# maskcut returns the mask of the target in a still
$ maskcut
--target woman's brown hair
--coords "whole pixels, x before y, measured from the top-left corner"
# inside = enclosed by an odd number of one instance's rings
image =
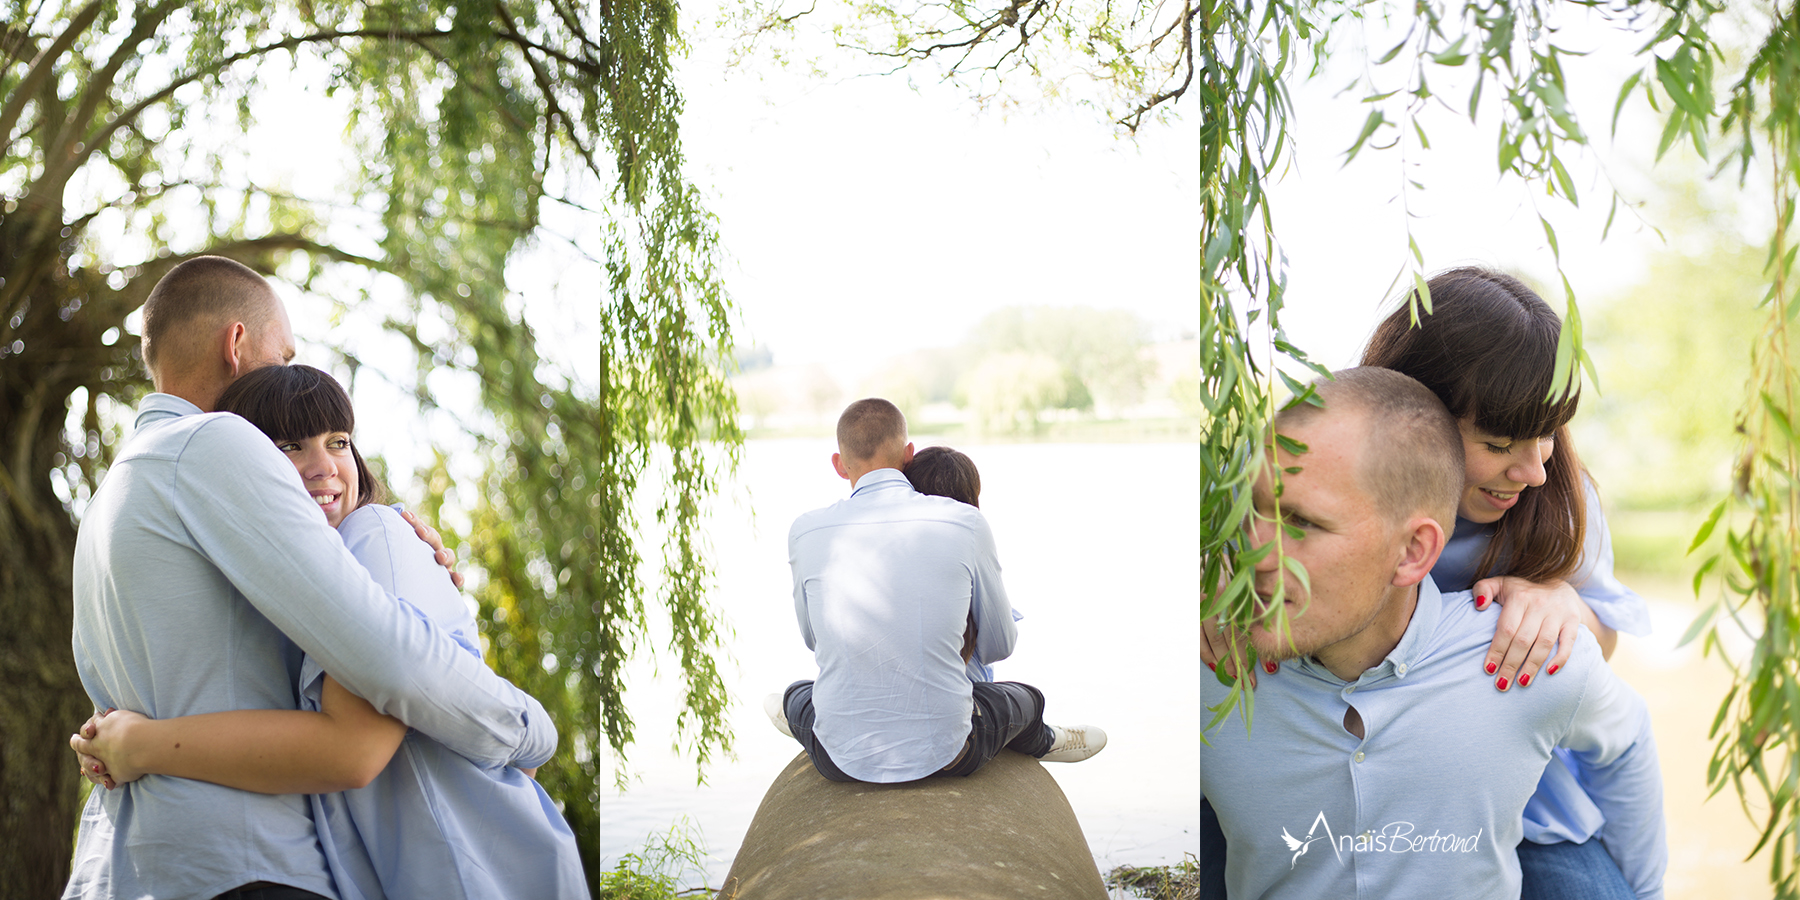
[[[1578,391],[1550,402],[1561,321],[1546,302],[1515,277],[1471,266],[1442,272],[1427,281],[1433,311],[1427,315],[1421,302],[1419,326],[1411,326],[1410,302],[1417,302],[1415,290],[1375,330],[1360,364],[1393,369],[1416,379],[1438,395],[1455,418],[1472,420],[1476,430],[1520,441],[1552,435],[1555,447],[1544,463],[1546,483],[1521,493],[1518,504],[1498,520],[1495,535],[1477,565],[1475,579],[1485,578],[1503,566],[1508,574],[1538,583],[1566,577],[1580,564],[1586,522],[1584,470],[1566,428],[1579,403]]]
[[[215,402],[215,411],[235,413],[248,421],[277,443],[333,432],[353,434],[355,422],[352,402],[342,386],[326,372],[306,365],[273,365],[254,370],[233,381]],[[358,473],[357,509],[381,498],[385,493],[352,441],[350,447]]]
[[[980,478],[978,470],[970,458],[958,451],[947,447],[931,446],[918,451],[904,469],[904,474],[919,493],[947,497],[979,508]]]

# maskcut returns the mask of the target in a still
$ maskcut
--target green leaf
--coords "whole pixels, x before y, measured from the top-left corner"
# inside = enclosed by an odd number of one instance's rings
[[[1641,69],[1632,73],[1627,79],[1619,92],[1613,112],[1611,123],[1611,134],[1616,137],[1617,125],[1623,107],[1631,91],[1637,86],[1644,73]]]
[[[1681,133],[1686,113],[1679,109],[1672,109],[1669,113],[1654,159],[1660,160]]]
[[[1467,34],[1459,36],[1451,45],[1431,57],[1434,62],[1449,67],[1459,67],[1468,59],[1468,54],[1463,52],[1461,48],[1467,37]]]
[[[1709,606],[1698,615],[1686,630],[1676,645],[1677,648],[1685,646],[1691,642],[1702,633],[1720,609],[1720,604],[1716,602]]]
[[[1275,438],[1280,449],[1292,455],[1305,455],[1309,450],[1308,445],[1286,435],[1277,433]]]
[[[1552,156],[1550,161],[1557,182],[1567,199],[1574,204],[1579,204],[1577,193],[1569,174],[1558,157]]]
[[[1382,65],[1392,61],[1410,42],[1410,31],[1408,36],[1394,46],[1376,61],[1376,65]]]
[[[1346,166],[1352,161],[1370,137],[1382,125],[1388,123],[1381,109],[1373,109],[1368,115],[1358,136],[1351,147],[1347,152],[1344,164]]]
[[[1697,119],[1705,120],[1709,113],[1696,97],[1693,91],[1693,75],[1691,58],[1683,55],[1673,60],[1658,58],[1655,64],[1659,83],[1679,108]]]
[[[1708,540],[1714,531],[1717,524],[1725,511],[1727,503],[1727,499],[1721,499],[1713,508],[1696,534],[1685,553],[1691,554]]]
[[[1549,245],[1554,257],[1560,262],[1560,250],[1555,231],[1549,222],[1541,216],[1539,216],[1540,223],[1546,235]]]

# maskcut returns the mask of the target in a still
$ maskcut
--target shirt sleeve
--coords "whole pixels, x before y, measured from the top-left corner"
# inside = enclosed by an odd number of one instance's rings
[[[992,532],[979,512],[974,512],[974,529],[973,580],[971,598],[971,610],[975,618],[977,651],[981,660],[988,664],[1007,658],[1015,648],[1017,637],[1012,608],[1005,591]]]
[[[195,431],[174,472],[180,516],[194,543],[255,608],[333,677],[382,713],[393,716],[479,764],[531,767],[547,761],[556,746],[556,730],[542,705],[463,650],[441,627],[407,610],[371,580],[309,498],[290,463],[258,431],[237,416],[221,415]]]
[[[1618,581],[1614,574],[1614,556],[1609,530],[1598,495],[1591,481],[1585,481],[1586,528],[1581,563],[1568,581],[1593,610],[1600,621],[1619,632],[1645,636],[1651,629],[1647,603],[1635,592]]]
[[[1650,717],[1643,699],[1598,658],[1598,648],[1584,631],[1583,652],[1590,657],[1580,669],[1588,674],[1586,687],[1562,746],[1570,749],[1579,782],[1606,818],[1598,836],[1640,900],[1661,900],[1668,855],[1661,772]]]
[[[789,543],[790,564],[793,580],[793,596],[798,627],[806,647],[810,650],[815,650],[816,639],[810,623],[807,606],[805,587],[807,568],[803,563],[800,539],[802,533],[800,522],[796,522],[794,527],[790,530]]]

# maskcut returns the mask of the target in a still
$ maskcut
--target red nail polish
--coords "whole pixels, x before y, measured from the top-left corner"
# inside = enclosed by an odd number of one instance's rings
[[[91,767],[92,771],[97,774],[100,772],[100,766],[97,764]]]
[[[1484,596],[1477,596],[1475,600],[1478,609],[1484,608],[1487,598]]]
[[[1528,686],[1531,679],[1530,673],[1519,674],[1518,683],[1521,687]]]
[[[1485,664],[1485,672],[1490,675],[1494,674],[1497,670],[1497,665],[1491,661]]]
[[[1553,664],[1547,669],[1547,674],[1553,675],[1558,670],[1559,666]]]
[[[1210,670],[1216,671],[1216,665],[1212,663],[1208,662],[1207,665]]]
[[[1271,674],[1275,674],[1277,670],[1277,664],[1272,662],[1264,662],[1263,667],[1266,673]]]
[[[1500,691],[1505,691],[1508,687],[1508,679],[1504,677],[1499,677],[1496,682],[1496,688]]]

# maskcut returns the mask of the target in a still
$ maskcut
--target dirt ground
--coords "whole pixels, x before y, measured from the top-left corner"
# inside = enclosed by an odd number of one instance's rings
[[[1706,733],[1731,683],[1729,669],[1717,655],[1701,657],[1697,642],[1680,650],[1673,647],[1698,610],[1689,584],[1622,573],[1620,578],[1651,601],[1655,628],[1651,637],[1622,636],[1612,662],[1615,670],[1644,696],[1651,711],[1664,778],[1670,859],[1665,885],[1667,900],[1756,900],[1773,895],[1768,880],[1768,849],[1749,861],[1744,860],[1760,834],[1730,786],[1708,801],[1706,775],[1712,747]]]

